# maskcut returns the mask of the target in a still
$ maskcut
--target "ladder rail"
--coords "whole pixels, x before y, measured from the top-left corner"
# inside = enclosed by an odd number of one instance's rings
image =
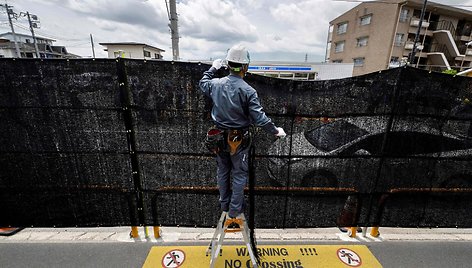
[[[222,213],[214,234],[210,242],[210,244],[207,250],[207,255],[210,254],[210,268],[214,268],[216,264],[217,258],[218,258],[223,245],[226,233],[232,233],[241,232],[243,237],[244,243],[248,251],[250,259],[252,263],[254,268],[258,268],[258,265],[255,253],[252,248],[249,237],[249,230],[246,219],[243,214],[233,219],[227,219],[228,213],[223,211]],[[228,228],[233,223],[239,224],[239,228]]]

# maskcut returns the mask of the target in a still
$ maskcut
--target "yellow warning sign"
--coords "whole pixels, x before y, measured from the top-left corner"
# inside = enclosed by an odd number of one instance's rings
[[[338,267],[382,267],[380,263],[365,245],[275,245],[271,246],[260,245],[258,248],[258,253],[261,258],[260,268],[281,268]],[[206,254],[208,246],[156,246],[151,248],[143,267],[181,268],[209,268],[210,256]],[[224,245],[221,250],[215,266],[219,268],[247,268],[252,267],[251,261],[246,247],[244,245],[236,246]]]

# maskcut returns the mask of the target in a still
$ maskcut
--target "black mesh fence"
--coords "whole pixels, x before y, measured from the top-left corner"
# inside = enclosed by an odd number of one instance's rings
[[[53,60],[1,59],[0,88],[0,201],[2,205],[0,225],[27,226],[168,225],[193,226],[213,226],[217,221],[219,210],[215,159],[202,145],[206,131],[212,124],[209,111],[212,105],[199,92],[198,81],[209,66],[196,63],[130,60]],[[348,79],[319,81],[293,81],[250,75],[244,79],[256,89],[267,114],[288,133],[285,139],[277,139],[257,129],[255,135],[256,227],[306,227],[348,225],[472,227],[472,220],[468,217],[467,206],[472,200],[472,103],[472,81],[468,78],[429,72],[412,68],[398,68]]]

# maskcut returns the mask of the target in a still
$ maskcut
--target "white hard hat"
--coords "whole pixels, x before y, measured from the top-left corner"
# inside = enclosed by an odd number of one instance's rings
[[[229,49],[227,54],[226,59],[227,62],[231,62],[243,64],[249,64],[250,62],[250,58],[249,53],[246,48],[242,45],[239,44],[234,46]]]

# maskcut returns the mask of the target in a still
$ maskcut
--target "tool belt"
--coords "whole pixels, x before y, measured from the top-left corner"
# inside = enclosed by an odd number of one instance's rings
[[[232,156],[237,152],[238,148],[246,148],[250,145],[251,139],[251,133],[249,128],[239,129],[232,129],[224,130],[213,127],[208,130],[204,143],[208,150],[213,153],[217,154],[221,152],[229,152]]]

